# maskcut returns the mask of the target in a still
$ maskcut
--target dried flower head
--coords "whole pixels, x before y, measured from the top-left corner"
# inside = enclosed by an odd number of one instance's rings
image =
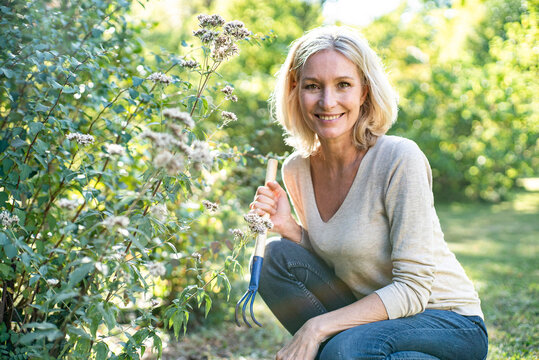
[[[0,222],[1,220],[3,226],[7,227],[11,227],[13,223],[18,223],[19,221],[19,219],[17,215],[12,215],[8,212],[6,211],[4,211],[0,213]]]
[[[164,204],[157,204],[153,206],[152,206],[150,212],[151,210],[151,213],[155,218],[161,222],[167,221],[166,220],[168,215],[168,211],[166,205]]]
[[[198,67],[199,65],[197,61],[193,60],[182,60],[181,64],[179,64],[183,67],[193,69]]]
[[[170,148],[174,146],[180,147],[181,145],[180,141],[176,138],[170,134],[166,133],[155,132],[147,129],[141,133],[140,137],[150,139],[157,148]]]
[[[260,216],[254,212],[250,212],[244,215],[244,219],[248,224],[251,231],[255,233],[261,234],[273,228],[273,224],[270,220]]]
[[[75,140],[78,144],[83,145],[93,144],[95,140],[93,136],[88,134],[74,133],[70,133],[67,135],[67,139],[71,141],[71,140]]]
[[[152,276],[157,277],[164,276],[166,273],[166,269],[164,265],[162,263],[158,262],[149,262],[147,265],[148,271]]]
[[[215,61],[223,61],[239,53],[239,49],[231,37],[223,34],[220,34],[214,41],[214,46],[212,50],[212,56]]]
[[[202,165],[212,166],[213,162],[214,157],[211,151],[207,142],[198,140],[195,140],[192,144],[191,148],[190,159],[195,163],[195,167],[199,167]]]
[[[227,96],[229,96],[233,94],[234,90],[234,88],[228,85],[227,85],[220,90],[220,91],[226,95]]]
[[[176,120],[178,120],[187,126],[187,127],[192,128],[195,126],[195,123],[191,116],[188,112],[184,112],[182,111],[178,108],[168,108],[163,110],[163,115],[168,118]]]
[[[198,252],[193,252],[191,255],[191,257],[195,258],[197,261],[201,261],[202,255]]]
[[[214,203],[207,200],[203,200],[202,203],[202,204],[209,212],[213,213],[217,211],[219,207],[217,203]]]
[[[243,231],[239,229],[230,229],[229,231],[234,237],[234,239],[243,238],[245,235]]]
[[[59,200],[57,204],[60,208],[63,208],[69,210],[74,210],[78,205],[78,201],[65,198],[63,198]]]
[[[110,216],[103,221],[102,224],[109,229],[111,229],[117,226],[118,227],[123,228],[127,228],[130,222],[128,217],[124,216]]]
[[[227,35],[231,36],[235,39],[238,40],[242,40],[246,38],[251,35],[251,32],[246,28],[245,27],[244,23],[240,21],[235,20],[233,21],[227,22],[224,26],[224,31]]]
[[[199,27],[204,28],[213,28],[222,26],[225,22],[224,18],[217,14],[211,15],[199,14],[197,18],[199,22]]]
[[[224,118],[226,123],[233,121],[237,121],[237,117],[234,113],[226,111],[222,111],[221,114],[222,117]]]
[[[125,155],[125,150],[123,146],[118,144],[105,144],[105,146],[106,150],[109,155]]]
[[[167,173],[170,175],[176,175],[180,172],[184,170],[185,166],[185,160],[183,155],[179,154],[175,155],[166,150],[161,151],[154,159],[153,163],[156,168],[162,168],[166,169]]]
[[[212,42],[218,37],[219,33],[219,31],[204,29],[201,29],[193,31],[193,35],[196,37],[200,38],[200,39],[204,44],[208,44]]]
[[[156,73],[152,73],[147,79],[152,81],[155,83],[161,83],[167,85],[171,83],[172,83],[173,79],[165,74],[161,72],[154,72]]]

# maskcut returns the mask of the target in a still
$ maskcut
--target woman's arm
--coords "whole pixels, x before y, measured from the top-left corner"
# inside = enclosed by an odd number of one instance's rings
[[[347,306],[315,317],[307,321],[296,333],[290,343],[279,351],[276,357],[277,360],[310,360],[314,359],[318,351],[319,345],[328,338],[342,331],[364,324],[388,319],[388,315],[382,302],[375,292]]]

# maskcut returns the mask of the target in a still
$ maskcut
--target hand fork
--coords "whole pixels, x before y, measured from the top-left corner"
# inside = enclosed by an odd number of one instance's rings
[[[235,310],[235,320],[237,325],[241,327],[241,324],[238,319],[240,306],[242,309],[242,317],[246,325],[251,328],[251,324],[247,321],[246,314],[246,309],[249,304],[250,315],[252,319],[258,326],[262,326],[256,319],[254,315],[253,308],[255,298],[258,288],[261,270],[262,268],[265,248],[267,235],[267,230],[262,233],[258,234],[255,245],[251,270],[251,277],[248,289],[239,301],[237,302]],[[275,180],[278,164],[277,160],[273,159],[268,160],[265,182],[265,184]],[[264,217],[269,218],[269,214],[265,214]]]

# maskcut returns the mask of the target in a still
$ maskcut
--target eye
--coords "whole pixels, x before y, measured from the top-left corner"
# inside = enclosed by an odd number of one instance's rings
[[[341,82],[338,85],[339,88],[346,88],[351,86],[351,84],[347,82],[343,82],[345,81]]]
[[[304,89],[309,90],[313,90],[318,89],[318,86],[316,84],[312,83],[310,84],[306,84],[304,87]]]

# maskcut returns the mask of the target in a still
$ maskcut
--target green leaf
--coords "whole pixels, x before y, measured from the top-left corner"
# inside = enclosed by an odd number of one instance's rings
[[[10,265],[4,264],[0,264],[0,274],[1,274],[3,279],[11,279],[14,274],[13,270]]]
[[[205,296],[205,316],[206,318],[210,310],[212,305],[212,301],[209,295],[209,294],[206,293]]]
[[[54,324],[46,322],[39,323],[37,322],[32,322],[24,325],[24,328],[28,329],[29,328],[33,328],[41,330],[46,330],[57,329],[57,326]]]
[[[136,99],[139,95],[139,92],[135,90],[132,88],[131,88],[127,91],[129,91],[130,96],[132,99]]]
[[[71,273],[69,277],[69,283],[68,281],[69,286],[73,286],[77,284],[94,268],[94,264],[92,263],[85,263],[80,266]]]
[[[200,308],[201,305],[204,300],[205,290],[203,288],[199,287],[198,289],[197,287],[197,292],[196,296],[197,302],[197,306]]]
[[[100,342],[95,345],[95,348],[96,360],[106,360],[108,355],[108,346],[104,342]]]
[[[39,122],[33,122],[28,124],[30,131],[30,135],[34,136],[42,130],[44,126],[43,123]]]
[[[105,323],[108,329],[111,330],[115,327],[117,323],[115,317],[115,313],[110,304],[106,304],[98,303],[97,308],[101,314],[102,314],[105,321]]]
[[[9,259],[11,259],[17,256],[18,253],[17,250],[13,244],[8,244],[4,246],[4,251],[6,255]]]
[[[14,72],[13,71],[6,68],[0,68],[0,72],[4,72],[2,73],[9,79],[10,79],[14,76]]]
[[[143,83],[144,79],[134,76],[133,78],[132,76],[133,86],[136,87]]]

